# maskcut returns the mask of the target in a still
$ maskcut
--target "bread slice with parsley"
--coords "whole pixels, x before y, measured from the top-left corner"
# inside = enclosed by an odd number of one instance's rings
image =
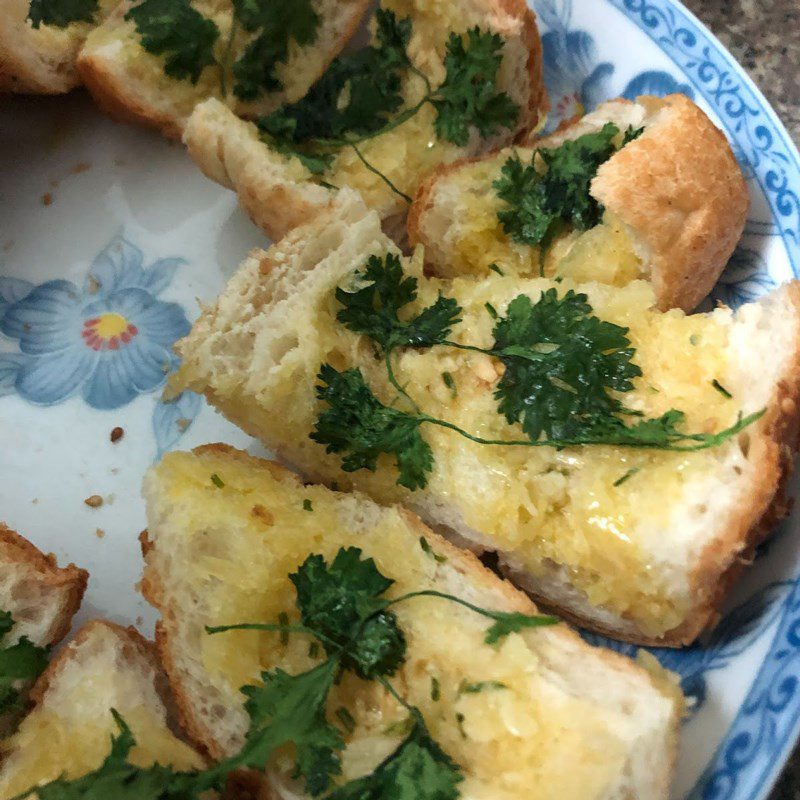
[[[190,154],[208,177],[236,191],[243,209],[273,240],[331,206],[340,186],[356,188],[392,230],[402,231],[410,196],[425,176],[439,166],[504,145],[523,132],[538,128],[548,105],[542,82],[541,45],[533,13],[524,0],[456,0],[448,4],[423,0],[384,0],[372,27],[372,48],[337,60],[301,103],[284,107],[261,123],[263,129],[237,118],[226,106],[213,99],[197,106],[183,135]],[[451,87],[445,111],[422,99],[429,95],[427,84],[437,98],[445,84]],[[477,114],[482,133],[471,123],[471,112]],[[358,141],[357,147],[342,146],[343,139]],[[473,108],[468,94],[476,95]]]
[[[382,234],[378,217],[354,200],[351,207],[297,230],[269,250],[252,252],[215,303],[205,307],[189,335],[176,346],[184,362],[170,388],[200,391],[219,411],[314,480],[360,490],[383,503],[403,502],[431,526],[479,551],[494,550],[518,583],[550,607],[592,629],[636,642],[676,646],[689,643],[714,622],[723,597],[775,520],[786,512],[783,490],[797,446],[800,381],[800,283],[790,283],[734,313],[726,308],[694,315],[656,310],[651,285],[637,280],[624,287],[502,275],[446,280],[424,277],[422,251],[395,263],[418,282],[418,297],[399,310],[407,321],[429,306],[416,348],[398,347],[392,351],[393,387],[379,343],[336,320],[345,299],[380,329],[388,317],[373,315],[394,301],[352,294],[376,284],[363,275],[370,255],[383,265],[398,249]],[[462,345],[509,353],[503,357],[441,345],[421,348],[427,330],[443,317],[439,293],[458,302],[461,320],[446,338]],[[533,337],[528,346],[494,330],[512,311],[519,336]],[[442,422],[484,439],[522,442],[512,446],[472,442]],[[387,279],[387,293],[406,302],[408,290]],[[551,370],[528,378],[523,361]],[[686,452],[658,449],[698,444],[708,449]],[[574,443],[561,447],[540,445],[543,438]],[[749,425],[738,431],[739,415],[749,416]],[[401,395],[403,389],[419,407],[419,414]],[[629,414],[611,412],[617,401]]]
[[[3,757],[0,767],[0,796],[6,800],[29,789],[59,779],[74,780],[98,768],[109,754],[112,736],[120,736],[111,711],[115,710],[130,728],[137,744],[130,753],[130,763],[143,767],[158,763],[180,770],[204,767],[205,763],[201,756],[172,732],[169,719],[167,687],[151,646],[132,628],[126,629],[105,621],[92,621],[85,625],[51,663],[31,691],[35,706],[14,734],[0,744]]]
[[[0,666],[0,735],[14,724],[25,707],[28,689],[47,664],[47,649],[61,641],[70,629],[73,617],[80,605],[86,586],[88,573],[72,565],[59,568],[53,555],[45,555],[23,537],[0,522],[0,649],[4,652]]]
[[[302,97],[353,34],[368,6],[370,0],[303,0],[254,3],[255,12],[243,3],[241,13],[253,14],[252,20],[234,16],[235,2],[214,0],[123,0],[105,22],[90,34],[78,57],[78,70],[97,103],[115,119],[153,126],[169,137],[180,138],[188,118],[197,103],[214,96],[239,115],[252,117]],[[161,52],[154,40],[164,41],[167,50]]]
[[[62,94],[78,86],[80,82],[75,63],[79,51],[91,29],[113,8],[118,0],[78,0],[71,4],[62,4],[40,0],[4,0],[0,5],[0,92],[44,94]]]
[[[419,188],[408,216],[409,241],[425,245],[426,262],[439,276],[486,275],[490,267],[528,277],[541,274],[544,258],[544,274],[621,285],[640,278],[652,282],[660,309],[677,307],[690,312],[709,294],[743,232],[748,206],[747,186],[728,142],[703,111],[684,95],[675,94],[665,98],[641,97],[634,102],[618,99],[601,104],[595,111],[558,130],[554,135],[478,159],[439,168]],[[554,235],[548,244],[542,230],[531,231],[535,220],[522,198],[533,198],[539,188],[512,171],[518,159],[529,173],[557,170],[572,181],[574,194],[567,195],[567,208],[555,210],[551,224]],[[555,149],[567,142],[571,143],[558,151],[561,159],[548,169],[539,155],[531,167],[537,148]],[[600,133],[609,122],[614,126],[605,137]],[[558,182],[550,191],[554,196],[562,185]]]
[[[239,752],[251,723],[240,688],[248,684],[249,709],[263,725],[271,718],[260,711],[272,707],[273,741],[280,740],[286,720],[262,695],[262,681],[285,681],[282,699],[301,688],[271,670],[282,670],[291,677],[323,663],[327,653],[309,634],[240,630],[209,634],[205,627],[249,622],[298,624],[298,608],[312,596],[318,612],[334,615],[323,624],[335,625],[338,613],[349,606],[347,591],[355,591],[364,605],[378,595],[393,599],[408,591],[433,590],[448,593],[484,609],[530,616],[538,613],[527,597],[490,572],[471,554],[448,543],[399,506],[380,507],[361,494],[341,494],[319,486],[307,485],[285,468],[222,445],[207,445],[194,451],[169,453],[144,479],[149,527],[143,537],[145,594],[161,613],[157,640],[187,731],[216,758]],[[464,778],[457,785],[458,797],[492,800],[559,798],[578,800],[635,797],[641,800],[667,798],[682,700],[674,682],[664,671],[649,672],[615,653],[589,646],[565,625],[520,629],[489,645],[484,639],[493,621],[446,598],[419,597],[390,606],[402,635],[403,660],[386,677],[397,693],[420,712],[429,734]],[[328,691],[323,712],[342,736],[341,774],[331,771],[334,785],[368,774],[409,735],[409,713],[376,679],[357,677],[351,665]],[[270,760],[267,778],[271,798],[309,797],[302,778],[292,779],[296,751],[283,748]],[[419,759],[414,777],[421,792],[432,778]],[[314,769],[308,748],[299,757],[304,778]],[[296,698],[299,736],[308,708]],[[330,567],[334,588],[321,573]]]

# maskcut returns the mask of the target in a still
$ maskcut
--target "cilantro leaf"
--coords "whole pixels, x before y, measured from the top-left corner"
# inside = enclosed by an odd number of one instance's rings
[[[337,313],[337,320],[350,330],[370,337],[386,352],[397,346],[428,347],[443,342],[460,319],[461,308],[454,299],[444,297],[440,294],[434,304],[424,309],[411,319],[401,321],[399,315],[402,308],[415,300],[417,296],[417,278],[404,276],[399,256],[387,254],[383,259],[376,255],[370,256],[360,277],[367,285],[350,293],[337,287],[336,298],[344,307]]]
[[[296,572],[289,576],[296,588],[297,602],[303,624],[321,635],[321,640],[327,652],[332,654],[344,648],[341,657],[343,666],[353,670],[364,679],[394,674],[404,660],[406,643],[394,614],[384,610],[389,602],[380,596],[394,583],[379,572],[372,558],[362,559],[362,550],[353,547],[339,550],[329,566],[321,555],[310,555]]]
[[[319,415],[310,439],[326,446],[326,453],[344,453],[342,469],[348,473],[363,469],[375,471],[378,457],[384,453],[394,455],[399,472],[398,483],[412,490],[426,486],[428,473],[433,467],[433,456],[430,446],[422,437],[419,428],[422,420],[415,416],[382,404],[366,384],[360,369],[352,368],[340,373],[329,364],[323,364],[318,375],[317,398],[329,406]]]
[[[28,18],[32,24],[33,28],[38,29],[42,23],[63,29],[73,22],[91,22],[95,13],[98,9],[98,0],[30,0]]]
[[[590,194],[590,185],[599,167],[617,150],[614,141],[620,131],[613,123],[607,123],[600,131],[584,135],[552,149],[540,149],[535,152],[529,165],[524,165],[516,154],[509,158],[501,169],[501,176],[493,184],[498,197],[509,205],[497,213],[506,233],[516,242],[531,245],[546,245],[561,224],[570,224],[579,230],[585,230],[597,224],[602,214],[602,207]],[[537,168],[537,159],[541,160],[544,172]]]
[[[495,346],[506,369],[495,391],[499,410],[510,423],[521,422],[526,435],[534,442],[544,435],[550,439],[572,440],[597,429],[598,421],[606,420],[626,409],[609,391],[627,392],[633,388],[633,379],[641,375],[641,369],[632,362],[633,353],[626,329],[594,316],[586,296],[570,290],[560,298],[555,288],[550,288],[534,303],[526,295],[520,295],[509,304],[506,317],[498,321],[494,328]]]
[[[0,715],[19,709],[20,697],[17,687],[18,682],[31,683],[46,669],[48,653],[47,649],[35,646],[27,637],[23,636],[14,644],[0,648]],[[0,611],[0,640],[12,631],[15,623],[10,612]]]
[[[409,19],[398,20],[393,12],[378,8],[376,15],[377,29],[377,44],[336,58],[323,75],[302,99],[294,103],[285,105],[257,122],[261,130],[278,141],[298,144],[313,139],[338,139],[348,134],[359,136],[377,131],[387,123],[390,114],[399,109],[403,102],[401,94],[401,72],[408,64],[406,49],[411,33],[411,23]]]
[[[341,773],[341,763],[337,751],[344,749],[344,742],[338,730],[327,722],[325,715],[325,702],[340,668],[337,659],[331,658],[310,670],[297,675],[291,675],[280,669],[262,673],[263,684],[259,686],[244,686],[241,691],[248,698],[245,707],[250,719],[250,725],[245,744],[240,753],[224,762],[226,772],[236,767],[264,769],[272,753],[278,748],[290,743],[295,746],[296,758],[294,777],[303,777],[308,792],[314,795],[321,793],[328,787],[331,776]]]
[[[493,135],[500,128],[512,129],[518,120],[519,109],[505,92],[496,92],[497,76],[502,59],[503,40],[500,35],[484,32],[476,27],[468,31],[466,45],[462,36],[452,33],[447,43],[444,64],[446,71],[445,81],[438,87],[432,102],[437,111],[436,126],[437,137],[461,146],[466,145],[469,139],[470,127],[474,126],[483,138]]]
[[[178,79],[187,79],[196,84],[204,68],[215,63],[213,47],[219,36],[219,30],[213,21],[205,17],[192,7],[189,0],[145,0],[126,12],[125,19],[133,21],[141,38],[144,49],[153,54],[166,56],[164,71],[168,76]]]
[[[235,81],[233,89],[235,95],[243,100],[254,100],[264,91],[277,91],[284,88],[276,73],[277,64],[287,61],[291,39],[301,46],[311,44],[315,40],[320,19],[309,0],[233,0],[236,18],[248,32],[260,31],[258,35],[251,41],[233,67]]]
[[[414,728],[406,739],[371,773],[348,783],[329,794],[326,800],[454,800],[459,796],[458,785],[463,779],[459,765],[453,761],[431,737],[421,717],[417,711]]]

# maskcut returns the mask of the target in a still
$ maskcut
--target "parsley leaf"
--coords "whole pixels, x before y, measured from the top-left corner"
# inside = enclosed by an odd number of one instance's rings
[[[148,768],[140,768],[129,763],[128,758],[136,743],[134,736],[121,716],[113,708],[112,713],[119,732],[117,736],[112,736],[110,752],[99,768],[73,780],[60,778],[41,786],[32,788],[26,796],[33,794],[40,800],[117,800],[200,800],[201,790],[196,782],[197,773],[176,773],[170,768],[156,764]]]
[[[321,640],[329,656],[340,651],[343,665],[365,679],[394,674],[404,660],[406,643],[394,614],[385,610],[389,602],[380,596],[394,583],[379,572],[372,558],[362,559],[362,551],[357,547],[341,548],[330,565],[319,555],[310,555],[296,572],[289,576],[297,591],[297,604],[304,625],[313,631],[321,634]]]
[[[48,649],[35,646],[27,637],[23,636],[14,644],[0,648],[0,715],[19,709],[20,697],[16,684],[23,682],[29,683],[37,678],[47,666]],[[15,623],[10,612],[0,611],[0,640],[12,631]]]
[[[32,24],[33,28],[38,29],[42,23],[63,29],[73,22],[91,22],[95,13],[98,9],[98,0],[30,0],[28,18]]]
[[[345,453],[341,465],[344,471],[353,472],[363,468],[375,472],[378,457],[384,453],[394,455],[399,472],[398,483],[411,490],[427,486],[427,474],[433,467],[433,456],[430,446],[422,437],[419,430],[422,419],[399,410],[383,405],[366,384],[359,368],[339,372],[329,364],[323,364],[318,375],[317,398],[328,404],[328,408],[321,413],[310,436],[311,440],[326,445],[326,453]]]
[[[309,0],[233,0],[236,18],[248,32],[260,31],[257,37],[249,43],[241,57],[237,60],[233,67],[235,81],[233,89],[235,95],[243,100],[254,100],[264,91],[277,91],[284,88],[276,73],[277,64],[287,61],[291,39],[301,46],[311,44],[316,38],[320,19]]]
[[[486,616],[495,620],[494,624],[486,631],[485,642],[490,645],[496,643],[509,634],[519,632],[527,628],[546,627],[557,623],[558,619],[551,616],[537,615],[527,615],[515,612],[486,612]]]
[[[496,79],[502,59],[503,40],[500,35],[484,32],[476,27],[468,31],[466,45],[462,36],[452,32],[447,44],[444,64],[446,71],[445,81],[438,87],[432,102],[437,111],[436,130],[438,137],[460,146],[466,145],[469,138],[470,127],[474,126],[483,138],[493,135],[500,128],[512,129],[518,120],[519,109],[505,92],[496,92]]]
[[[459,795],[458,784],[463,778],[460,767],[450,758],[432,738],[421,717],[417,711],[414,727],[408,737],[371,773],[355,780],[333,791],[325,800],[407,800],[455,800]]]
[[[633,350],[627,337],[627,329],[593,316],[586,296],[570,290],[560,299],[555,288],[550,288],[534,303],[525,295],[520,295],[509,304],[506,317],[499,320],[494,328],[495,350],[504,353],[500,357],[506,369],[495,390],[498,407],[509,423],[521,422],[527,436],[534,442],[543,435],[550,439],[572,440],[596,431],[598,422],[626,409],[609,391],[627,392],[633,388],[633,379],[641,375],[640,367],[632,363]]]
[[[316,795],[328,788],[331,776],[341,773],[340,757],[336,751],[344,749],[344,742],[339,731],[327,722],[325,715],[325,702],[340,668],[337,658],[328,660],[304,673],[291,675],[280,669],[262,673],[263,686],[244,686],[241,691],[248,698],[245,707],[250,719],[250,727],[242,751],[224,764],[227,771],[236,767],[264,768],[273,752],[287,743],[294,743],[296,754],[294,777],[304,777],[307,792]]]
[[[219,36],[219,30],[213,21],[205,17],[192,7],[189,0],[145,0],[127,11],[124,19],[133,21],[141,38],[144,49],[155,55],[166,55],[164,71],[168,76],[179,79],[187,79],[196,84],[204,68],[215,63],[213,47]]]
[[[598,223],[602,214],[602,207],[590,194],[590,185],[599,167],[617,150],[614,141],[620,130],[612,123],[607,123],[600,131],[584,135],[552,149],[539,149],[534,153],[530,164],[524,166],[517,155],[510,157],[501,168],[501,176],[493,184],[498,197],[509,205],[499,211],[498,216],[504,230],[515,242],[531,245],[546,245],[562,224],[570,224],[579,230],[587,230]],[[544,171],[536,167],[540,159]]]
[[[402,322],[399,315],[402,308],[415,300],[417,296],[417,278],[410,276],[405,278],[398,255],[387,254],[383,259],[376,255],[369,256],[363,274],[356,273],[367,285],[350,293],[337,287],[335,297],[344,306],[337,314],[337,320],[350,330],[371,337],[386,353],[396,346],[427,347],[443,342],[460,319],[461,308],[454,299],[444,297],[440,294],[434,304],[424,309],[415,316]]]
[[[401,70],[409,64],[405,49],[412,33],[410,19],[398,20],[393,12],[380,9],[376,12],[377,32],[377,44],[336,58],[323,75],[302,99],[292,104],[285,105],[258,121],[260,129],[279,142],[297,144],[313,139],[338,139],[346,134],[365,135],[378,130],[387,123],[390,114],[400,108],[403,102],[401,94]]]

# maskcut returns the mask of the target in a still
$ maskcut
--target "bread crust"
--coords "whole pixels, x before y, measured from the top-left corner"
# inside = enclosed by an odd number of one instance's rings
[[[449,569],[453,569],[463,578],[465,583],[493,593],[499,601],[495,607],[505,611],[536,615],[539,611],[529,596],[487,569],[472,552],[457,546],[429,528],[416,514],[402,507],[397,508],[414,531],[428,540],[445,559]],[[160,621],[157,625],[156,643],[161,662],[169,678],[179,710],[181,725],[196,748],[216,759],[227,755],[215,742],[214,733],[194,712],[193,698],[183,687],[171,650],[168,624]],[[211,454],[231,459],[255,469],[267,469],[277,478],[291,481],[299,490],[305,484],[299,476],[276,462],[258,458],[221,442],[199,446],[191,451],[196,455]],[[679,704],[674,707],[670,727],[668,768],[657,779],[658,789],[653,796],[666,796],[677,751],[678,726],[682,710]],[[169,588],[146,569],[141,591],[146,599],[169,619],[169,610],[164,600]],[[628,658],[616,652],[600,648],[592,648],[594,654],[608,667],[618,673],[641,674],[640,669]],[[557,638],[560,646],[572,649],[582,649],[588,646],[577,633],[564,624],[548,628],[549,635]],[[145,530],[140,538],[145,559],[157,545],[151,542]],[[265,780],[261,785],[262,800],[275,797]],[[656,685],[650,677],[651,685]]]
[[[652,266],[651,278],[661,309],[677,307],[690,312],[705,298],[723,270],[743,232],[749,205],[747,186],[726,137],[694,103],[680,93],[662,98],[643,96],[636,99],[653,119],[643,135],[631,142],[600,167],[591,187],[592,195],[634,232],[637,239],[643,243]]]
[[[168,139],[180,140],[184,132],[187,119],[181,115],[160,109],[148,102],[144,92],[138,81],[131,81],[125,70],[111,70],[105,60],[84,49],[79,53],[76,65],[80,77],[100,109],[117,122],[138,125],[156,129]],[[354,33],[369,5],[370,0],[350,0],[351,9],[348,13],[348,21],[336,46],[330,48],[327,59],[322,66],[326,68]],[[109,19],[120,19],[134,3],[124,0],[114,11]]]
[[[87,585],[89,573],[73,564],[63,567],[58,567],[55,556],[51,554],[44,554],[29,541],[0,522],[0,559],[7,563],[26,567],[35,573],[36,580],[42,587],[63,591],[59,612],[48,631],[48,644],[55,644],[61,641],[70,630],[72,619],[79,608]]]
[[[645,114],[645,133],[625,146],[600,167],[591,187],[591,194],[627,228],[644,262],[648,265],[659,308],[692,311],[710,292],[730,257],[744,229],[749,202],[746,183],[725,136],[695,104],[683,95],[676,94],[663,98],[644,96],[634,102],[622,99],[609,101],[609,105],[643,106]],[[441,166],[423,181],[415,196],[408,215],[408,235],[411,245],[426,244],[421,228],[424,216],[435,207],[437,183],[467,164],[478,162],[485,156]],[[584,118],[576,118],[559,126],[558,132],[542,139],[528,139],[527,147],[552,147],[583,132]]]

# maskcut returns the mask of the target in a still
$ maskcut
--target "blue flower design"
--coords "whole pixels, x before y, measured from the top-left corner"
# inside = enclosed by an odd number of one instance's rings
[[[759,252],[745,247],[739,247],[734,253],[719,280],[712,293],[712,298],[734,309],[745,303],[751,302],[756,300],[774,288],[775,284],[765,260]]]
[[[547,32],[542,35],[544,71],[544,80],[550,97],[551,109],[544,131],[551,132],[562,121],[589,111],[609,96],[608,82],[615,68],[610,62],[597,63],[597,49],[593,37],[585,31],[570,29],[572,10],[572,0],[535,0],[536,11]]]
[[[722,669],[751,646],[772,621],[778,617],[792,583],[783,581],[768,584],[732,610],[720,621],[706,642],[682,649],[660,648],[644,648],[657,658],[663,667],[680,675],[682,691],[691,702],[690,711],[696,713],[706,700],[706,674],[711,671]],[[608,639],[596,634],[582,632],[582,636],[591,644],[610,648],[634,658],[639,647]]]
[[[640,73],[629,82],[622,94],[626,98],[632,100],[641,95],[655,95],[661,97],[676,93],[681,93],[693,100],[695,96],[694,89],[687,83],[682,83],[668,72],[657,70],[648,70]]]
[[[35,286],[14,278],[0,278],[0,332],[18,341],[20,353],[0,354],[0,395],[13,390],[29,403],[46,406],[57,404],[79,392],[87,404],[96,409],[118,409],[138,396],[162,386],[174,360],[170,347],[191,328],[182,307],[156,298],[170,283],[177,267],[185,261],[177,258],[160,259],[145,269],[141,250],[119,235],[93,261],[82,290],[67,280],[54,280]]]

